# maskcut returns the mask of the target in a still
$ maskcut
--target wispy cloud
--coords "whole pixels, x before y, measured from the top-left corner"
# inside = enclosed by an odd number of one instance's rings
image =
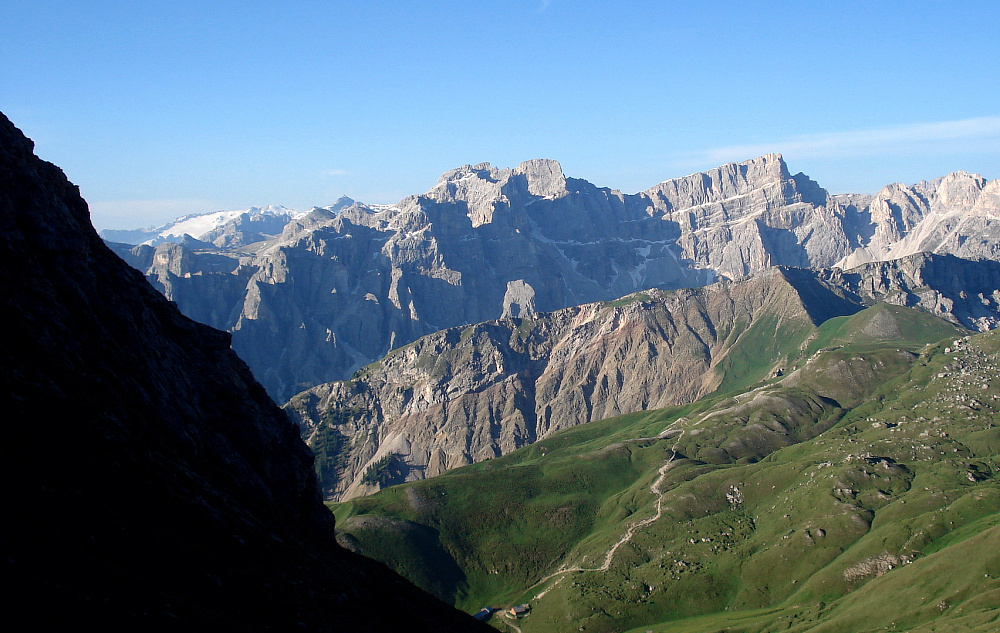
[[[349,175],[347,171],[343,169],[332,169],[326,170],[321,172],[320,176],[333,177]]]
[[[539,6],[535,9],[535,13],[539,14],[543,12],[548,9],[549,5],[551,4],[551,0],[541,0]]]
[[[968,151],[1000,151],[1000,115],[952,121],[913,124],[868,130],[824,133],[796,136],[765,143],[717,147],[684,157],[680,162],[686,164],[716,164],[747,159],[774,151],[797,159],[814,158],[851,157],[870,155],[932,153],[950,153]]]

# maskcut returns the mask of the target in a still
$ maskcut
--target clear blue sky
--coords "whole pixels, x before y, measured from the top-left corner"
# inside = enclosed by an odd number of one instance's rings
[[[93,1],[5,0],[0,7],[0,109],[36,142],[36,154],[62,167],[91,203],[95,226],[125,228],[156,224],[184,213],[277,204],[300,209],[330,204],[343,193],[366,202],[388,203],[428,189],[445,169],[483,161],[506,167],[537,156],[558,159],[568,175],[632,193],[660,181],[770,151],[782,151],[792,171],[804,171],[833,192],[872,192],[892,181],[913,182],[961,169],[1000,178],[1000,11],[997,1],[781,2],[512,0],[507,2],[397,1]]]

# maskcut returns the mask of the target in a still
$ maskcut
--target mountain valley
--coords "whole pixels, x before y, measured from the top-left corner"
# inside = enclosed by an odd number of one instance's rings
[[[29,142],[4,120],[3,208],[8,229],[9,311],[20,318],[3,368],[18,421],[48,409],[46,458],[31,466],[8,454],[9,481],[30,473],[9,507],[28,520],[4,544],[25,605],[50,592],[88,617],[173,631],[195,621],[220,630],[285,630],[293,616],[309,631],[336,621],[355,630],[489,630],[440,601],[470,612],[525,604],[517,619],[493,612],[489,623],[502,631],[731,632],[994,631],[1000,620],[998,379],[1000,304],[1000,183],[962,172],[909,186],[889,185],[875,195],[831,194],[773,154],[661,183],[630,195],[566,176],[554,160],[532,160],[506,170],[483,163],[447,171],[429,191],[387,206],[345,199],[304,214],[276,206],[185,217],[158,229],[104,233],[111,249],[142,275],[120,265],[88,226],[85,203],[58,170],[32,157]],[[46,615],[52,623],[68,623],[71,611]],[[25,427],[12,446],[32,445]]]
[[[641,412],[570,428],[501,457],[334,505],[343,543],[387,563],[437,595],[470,609],[482,604],[531,604],[530,615],[516,622],[521,631],[728,631],[733,632],[994,631],[1000,619],[1000,549],[1000,489],[996,483],[1000,430],[995,423],[1000,400],[997,332],[975,335],[911,309],[881,304],[822,323],[796,363],[748,389],[708,397],[684,406]],[[505,629],[504,616],[495,615],[496,627]]]
[[[5,630],[20,632],[196,633],[1000,633],[1000,107],[998,2],[491,2],[14,2],[0,7],[0,457],[0,611]]]

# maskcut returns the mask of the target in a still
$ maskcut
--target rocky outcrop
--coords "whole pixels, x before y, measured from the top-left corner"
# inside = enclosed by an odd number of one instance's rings
[[[28,630],[197,631],[490,630],[414,588],[387,569],[335,546],[332,517],[322,504],[312,472],[313,457],[300,440],[298,430],[275,405],[230,348],[230,335],[197,323],[184,316],[106,247],[90,225],[87,205],[59,169],[32,156],[32,144],[0,114],[0,293],[7,340],[0,350],[0,387],[3,391],[5,434],[0,450],[5,518],[0,543],[5,582],[4,617],[15,628]],[[192,264],[183,252],[161,251],[151,257],[164,274],[188,278]]]
[[[324,491],[329,498],[344,499],[373,491],[371,471],[392,462],[400,480],[430,477],[457,466],[501,455],[570,426],[625,413],[691,402],[719,388],[729,367],[763,378],[773,362],[781,365],[815,325],[833,316],[852,313],[863,306],[804,270],[772,268],[748,280],[718,283],[701,289],[667,292],[653,289],[612,302],[589,304],[525,318],[511,318],[439,331],[393,352],[349,381],[321,385],[295,396],[285,407],[299,422],[310,444],[317,450]]]
[[[966,260],[950,255],[937,255],[930,253],[917,253],[897,260],[869,263],[846,271],[835,268],[819,272],[823,280],[872,302],[882,302],[917,308],[974,331],[985,331],[1000,326],[1000,262],[989,260]]]

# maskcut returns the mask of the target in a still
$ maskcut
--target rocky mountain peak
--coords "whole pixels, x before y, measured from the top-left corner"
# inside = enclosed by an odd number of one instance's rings
[[[766,174],[771,177],[782,179],[786,179],[790,177],[790,173],[781,153],[769,153],[737,164],[746,166],[748,173],[755,174]]]
[[[467,165],[445,172],[425,195],[406,199],[402,207],[419,206],[421,197],[439,204],[453,204],[464,208],[473,228],[493,222],[494,214],[499,206],[509,206],[512,198],[524,201],[531,198],[552,198],[567,194],[566,179],[558,162],[550,159],[534,159],[522,163],[513,169],[508,168],[498,169],[486,162],[475,165]]]
[[[894,183],[885,187],[877,193],[870,205],[870,212],[872,219],[877,225],[874,236],[874,242],[888,244],[902,239],[921,219],[927,210],[928,203],[921,193],[901,183]]]
[[[796,182],[789,173],[781,154],[771,153],[747,161],[730,163],[708,171],[664,181],[645,192],[659,203],[658,207],[667,212],[684,212],[708,205],[727,202],[731,203],[747,196],[770,189],[772,194],[782,194],[784,188],[794,187]]]
[[[970,209],[978,199],[987,183],[986,179],[977,174],[973,174],[963,171],[958,171],[951,173],[944,177],[935,192],[939,203],[942,207],[958,207],[964,209]]]
[[[514,174],[522,175],[526,177],[528,193],[535,196],[552,197],[563,195],[567,192],[566,185],[566,178],[559,162],[549,159],[534,159],[523,162],[515,168]]]
[[[422,196],[410,197],[400,204],[405,208],[421,207],[420,199],[424,198],[439,205],[462,205],[474,227],[490,223],[497,204],[503,197],[501,189],[511,170],[498,170],[485,161],[476,165],[467,165],[445,172],[431,189]]]
[[[977,174],[961,171],[955,171],[934,180],[920,182],[910,186],[900,183],[894,183],[886,186],[876,194],[875,200],[881,199],[906,203],[904,197],[923,199],[928,212],[939,213],[964,213],[976,206],[986,188],[990,185],[990,181]]]
[[[489,162],[482,162],[475,165],[467,164],[447,171],[442,174],[435,185],[428,193],[429,194],[443,185],[469,178],[476,178],[488,181],[496,181],[498,170],[492,166]]]
[[[335,202],[329,209],[338,210],[349,207],[357,202],[355,200],[345,195],[341,195]]]

